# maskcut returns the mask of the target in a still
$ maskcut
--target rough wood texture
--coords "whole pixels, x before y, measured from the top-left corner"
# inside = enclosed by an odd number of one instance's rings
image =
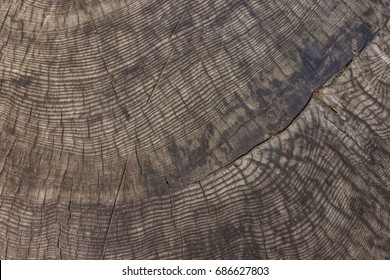
[[[390,60],[390,3],[386,0],[366,1],[262,0],[179,1],[157,0],[82,0],[78,1],[42,0],[2,0],[0,11],[0,259],[150,259],[224,259],[228,258],[311,259],[390,259]]]

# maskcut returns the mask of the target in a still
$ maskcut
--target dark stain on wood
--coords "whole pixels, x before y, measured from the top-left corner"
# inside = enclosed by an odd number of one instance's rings
[[[131,118],[129,113],[127,109],[128,108],[123,107],[122,110],[123,115],[125,116],[126,120],[130,120],[130,118]]]
[[[20,87],[26,87],[30,85],[33,82],[34,78],[35,77],[31,76],[25,75],[27,76],[18,77],[20,78],[15,78],[11,79],[11,82],[16,85]]]
[[[215,125],[213,123],[209,122],[206,126],[206,128],[208,132],[210,135],[214,135]]]

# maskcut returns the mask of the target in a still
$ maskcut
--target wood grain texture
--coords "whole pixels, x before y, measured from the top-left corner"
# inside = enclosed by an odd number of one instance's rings
[[[0,259],[356,259],[390,259],[390,22],[390,6],[388,1],[287,1],[202,1],[97,0],[85,1],[3,1],[0,7]]]

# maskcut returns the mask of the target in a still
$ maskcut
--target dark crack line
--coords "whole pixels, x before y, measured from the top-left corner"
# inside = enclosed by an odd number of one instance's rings
[[[121,191],[123,184],[127,166],[127,161],[124,166],[117,192],[115,197],[114,204],[111,211],[110,216],[108,228],[105,235],[104,242],[102,250],[101,259],[104,259],[104,256],[107,243],[108,235],[110,231],[112,224],[114,213],[117,203],[120,191]]]
[[[167,59],[166,60],[158,76],[157,80],[154,85],[151,92],[148,96],[147,103],[149,103],[153,94],[155,91],[166,68],[173,52],[174,47],[172,46]],[[169,38],[168,37],[168,42],[170,42],[172,38],[175,34],[186,10],[185,8],[184,10],[181,14],[181,15],[176,24]]]

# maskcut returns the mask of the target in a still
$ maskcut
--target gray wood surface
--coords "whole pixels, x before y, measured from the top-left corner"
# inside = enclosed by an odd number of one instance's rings
[[[176,1],[160,0],[97,0],[63,1],[1,0],[0,5],[0,259],[386,259],[390,258],[390,3],[386,0],[367,1],[347,0],[262,0]]]

